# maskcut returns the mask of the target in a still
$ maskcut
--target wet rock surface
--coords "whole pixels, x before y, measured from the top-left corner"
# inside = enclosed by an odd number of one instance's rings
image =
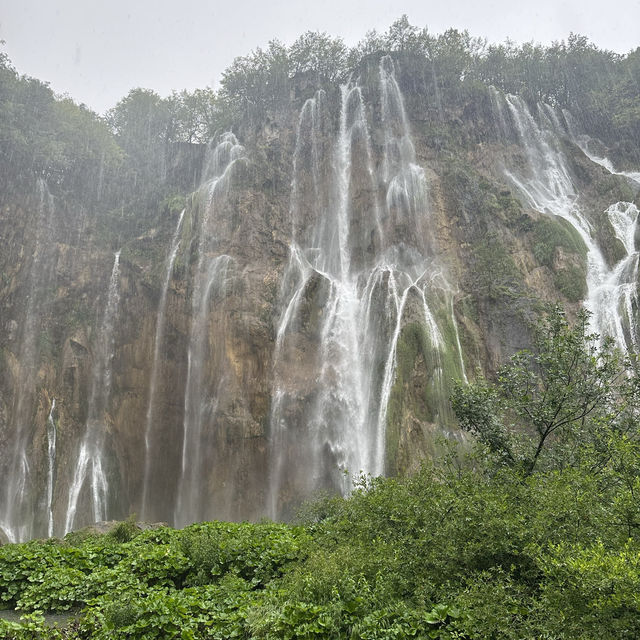
[[[181,211],[163,212],[145,233],[109,244],[60,193],[40,187],[0,207],[2,333],[0,343],[0,474],[13,482],[1,497],[0,526],[19,539],[46,535],[47,418],[56,399],[56,466],[52,502],[56,536],[69,527],[70,493],[88,420],[100,422],[103,456],[104,512],[97,517],[124,518],[129,514],[179,525],[203,518],[244,519],[291,516],[299,502],[316,489],[349,490],[348,473],[405,473],[416,469],[423,457],[437,454],[439,437],[459,438],[447,402],[450,380],[480,367],[490,374],[515,350],[529,345],[531,321],[545,302],[560,301],[571,315],[588,295],[587,252],[601,251],[601,277],[613,277],[616,265],[630,255],[605,212],[611,204],[637,198],[638,187],[594,164],[565,133],[531,116],[550,142],[554,166],[563,170],[594,233],[589,250],[568,218],[530,198],[532,187],[551,190],[535,161],[540,149],[527,146],[527,129],[518,131],[516,115],[528,122],[524,105],[500,97],[469,116],[460,110],[457,125],[436,128],[437,110],[415,96],[403,65],[374,62],[355,84],[319,94],[304,86],[288,106],[238,130],[236,157],[223,159],[220,144],[204,151],[203,184],[186,204],[173,265],[165,278]],[[102,408],[92,407],[91,390],[99,355],[115,250],[123,251],[117,284],[119,300],[104,366],[109,368],[109,392]],[[90,480],[80,488],[74,529],[95,521]],[[634,317],[620,321],[619,340],[632,339]],[[60,218],[60,229],[87,228],[90,233],[37,232],[42,226],[55,228]],[[632,315],[636,313],[634,292],[628,292]],[[21,494],[20,510],[6,509]],[[218,169],[206,169],[217,152]],[[158,317],[165,323],[158,346]]]

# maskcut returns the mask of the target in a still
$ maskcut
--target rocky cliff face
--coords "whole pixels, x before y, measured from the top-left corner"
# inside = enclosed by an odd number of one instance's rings
[[[634,240],[639,183],[598,164],[564,114],[502,95],[487,87],[445,112],[419,86],[406,60],[369,58],[349,84],[321,90],[305,81],[286,106],[215,141],[205,155],[200,188],[188,198],[184,210],[168,208],[157,217],[157,224],[138,237],[105,236],[90,212],[76,210],[41,179],[25,197],[5,201],[0,214],[1,259],[0,416],[0,529],[12,540],[65,532],[96,520],[136,515],[181,525],[193,520],[286,517],[314,490],[349,491],[351,473],[410,473],[425,456],[438,454],[438,437],[460,438],[448,402],[450,379],[464,379],[478,367],[490,373],[514,350],[528,346],[531,322],[545,302],[560,302],[572,314],[585,299],[594,313],[595,329],[609,329],[624,348],[635,343],[637,257]]]

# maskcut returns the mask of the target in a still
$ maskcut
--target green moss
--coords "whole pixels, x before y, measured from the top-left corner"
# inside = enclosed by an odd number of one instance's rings
[[[38,339],[38,347],[42,358],[51,358],[54,350],[54,345],[52,337],[48,329],[44,329],[40,331]]]
[[[608,215],[606,211],[602,211],[595,217],[594,224],[598,244],[609,266],[612,267],[620,261],[625,258],[627,254],[624,245],[616,235]]]
[[[473,267],[470,273],[472,287],[479,296],[494,301],[500,301],[506,298],[519,298],[522,293],[522,276],[503,241],[497,235],[489,234],[477,242],[473,249],[472,259]]]
[[[92,311],[84,300],[76,298],[66,307],[64,326],[68,328],[72,331],[79,328],[89,326],[92,322]]]
[[[418,354],[422,351],[421,345],[425,337],[423,327],[417,323],[413,323],[404,327],[399,335],[396,350],[396,366],[395,379],[389,399],[387,410],[386,440],[385,446],[387,465],[387,471],[390,475],[394,475],[398,472],[397,463],[401,426],[407,395],[406,386],[411,376]]]
[[[497,199],[500,206],[506,213],[508,219],[519,219],[522,214],[522,203],[508,190],[501,190],[498,195]]]
[[[449,398],[451,387],[451,379],[462,379],[462,368],[457,346],[455,328],[450,313],[450,307],[446,297],[434,306],[434,313],[441,335],[443,345],[441,349],[435,348],[425,326],[417,322],[413,322],[404,326],[397,341],[396,354],[396,374],[387,409],[386,451],[388,474],[403,473],[399,461],[399,444],[403,420],[408,415],[423,423],[437,424],[441,427],[451,428],[455,421],[450,407]],[[430,453],[435,453],[435,442],[425,442],[426,446]]]
[[[186,205],[186,199],[185,195],[181,194],[172,194],[164,199],[161,205],[161,209],[166,212],[170,217],[178,213],[184,209]]]
[[[554,285],[568,301],[577,303],[584,299],[587,293],[587,287],[585,275],[585,270],[579,266],[575,265],[569,265],[566,267],[555,272],[553,279]]]
[[[619,176],[603,172],[600,178],[594,182],[594,187],[597,194],[608,200],[624,200],[629,201],[633,199],[634,195],[634,191],[626,179]]]
[[[586,268],[587,247],[577,231],[568,221],[556,216],[544,216],[532,222],[533,253],[538,263],[547,267],[553,271],[553,283],[556,289],[570,302],[578,302],[585,298],[587,292],[586,277]],[[574,261],[566,261],[560,266],[556,265],[557,250],[561,250],[566,254],[574,257]]]
[[[568,221],[556,216],[544,216],[533,222],[532,232],[533,240],[533,252],[536,259],[542,265],[552,268],[557,248],[561,248],[570,253],[576,254],[583,258],[587,256],[587,248],[579,234]]]
[[[479,320],[479,314],[476,300],[470,296],[466,296],[459,301],[459,309],[462,315],[466,318],[468,318],[477,324]]]

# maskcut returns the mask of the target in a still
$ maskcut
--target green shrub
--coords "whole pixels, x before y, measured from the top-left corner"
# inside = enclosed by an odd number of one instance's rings
[[[132,517],[124,521],[120,522],[109,531],[107,535],[116,541],[122,543],[128,542],[137,536],[141,531],[135,521],[135,516]]]
[[[183,552],[190,560],[191,570],[187,578],[187,584],[195,585],[212,583],[228,572],[233,573],[247,580],[254,586],[262,586],[281,573],[286,564],[299,558],[307,537],[303,528],[293,528],[278,524],[259,524],[255,525],[213,522],[194,525],[186,528],[182,535],[181,544]]]

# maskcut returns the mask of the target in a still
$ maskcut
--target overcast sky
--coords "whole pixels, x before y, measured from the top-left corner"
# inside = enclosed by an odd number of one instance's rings
[[[508,37],[517,42],[533,41],[545,43],[566,38],[571,31],[585,35],[599,46],[625,53],[640,46],[640,0],[403,0],[328,0],[311,2],[287,0],[108,0],[0,0],[0,38],[6,41],[4,49],[18,71],[48,82],[57,93],[66,93],[101,113],[111,107],[133,87],[150,87],[165,96],[175,89],[216,86],[221,74],[234,58],[276,38],[288,45],[306,30],[321,30],[343,38],[348,45],[355,44],[371,28],[383,31],[404,12],[412,23],[437,34],[450,27],[469,30],[472,34],[500,42]]]

